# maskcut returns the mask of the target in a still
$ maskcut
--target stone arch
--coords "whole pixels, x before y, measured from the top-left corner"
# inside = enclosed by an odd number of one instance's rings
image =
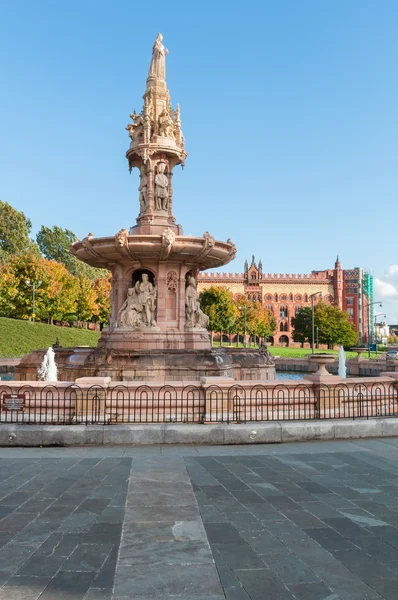
[[[132,271],[131,274],[131,282],[132,286],[135,286],[136,282],[141,280],[143,274],[147,274],[148,276],[149,281],[154,285],[156,284],[156,277],[155,273],[151,270],[144,268],[140,268],[142,269],[137,269]]]
[[[284,335],[283,335],[279,337],[279,344],[283,346],[289,346],[289,340],[288,336]]]

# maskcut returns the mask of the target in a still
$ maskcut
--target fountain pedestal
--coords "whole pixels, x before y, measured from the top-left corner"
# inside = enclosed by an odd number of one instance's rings
[[[335,383],[343,378],[332,374],[327,371],[326,365],[334,363],[336,361],[336,357],[332,354],[328,354],[316,353],[308,356],[308,360],[310,363],[314,363],[319,366],[318,370],[312,374],[306,374],[304,379],[309,380],[315,383],[322,384]]]

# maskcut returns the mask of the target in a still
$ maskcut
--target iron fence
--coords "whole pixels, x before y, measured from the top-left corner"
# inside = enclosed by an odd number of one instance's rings
[[[351,385],[341,383],[331,386],[326,385],[300,384],[293,386],[284,384],[222,387],[218,386],[205,387],[192,385],[181,387],[166,385],[159,387],[144,385],[133,387],[118,385],[108,388],[97,386],[82,388],[76,385],[35,387],[23,384],[18,388],[4,384],[0,386],[0,424],[11,423],[65,425],[156,423],[242,423],[260,421],[301,420],[348,418],[392,417],[398,415],[398,386],[394,383],[377,382]]]

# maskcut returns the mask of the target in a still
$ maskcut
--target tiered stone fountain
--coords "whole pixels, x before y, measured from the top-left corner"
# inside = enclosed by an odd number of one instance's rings
[[[187,156],[181,126],[179,106],[173,111],[165,77],[165,50],[160,33],[154,45],[144,96],[144,105],[140,114],[130,114],[132,121],[127,127],[131,141],[126,155],[130,170],[137,168],[140,174],[140,182],[138,190],[139,214],[135,225],[128,230],[124,228],[111,237],[96,238],[91,234],[71,246],[71,251],[76,257],[92,266],[109,269],[112,273],[111,312],[108,327],[104,329],[97,349],[84,348],[56,349],[56,358],[59,380],[73,381],[83,376],[110,377],[116,381],[149,380],[196,380],[203,376],[231,376],[237,379],[273,380],[275,371],[272,360],[267,352],[256,352],[212,350],[207,328],[208,320],[200,308],[196,279],[199,271],[224,265],[235,257],[236,247],[229,239],[225,242],[217,241],[206,231],[202,237],[185,236],[173,213],[172,173],[177,164],[183,165]],[[37,364],[41,362],[42,352],[35,352],[23,359],[15,376],[20,379],[36,379]]]

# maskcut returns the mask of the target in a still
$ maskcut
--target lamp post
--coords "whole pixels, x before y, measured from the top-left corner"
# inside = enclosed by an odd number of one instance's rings
[[[37,288],[39,288],[42,282],[43,281],[39,280],[36,282],[32,282],[28,279],[24,282],[27,286],[32,288],[32,322],[35,322],[35,292]]]
[[[363,310],[367,308],[367,319],[368,331],[367,335],[368,347],[368,356],[370,359],[370,306],[376,305],[376,304],[380,306],[380,307],[384,307],[382,303],[378,301],[374,302],[372,302],[367,304],[363,306]]]
[[[310,296],[311,300],[312,318],[312,338],[311,342],[312,350],[312,354],[316,353],[315,352],[314,343],[315,334],[314,317],[314,309],[315,297],[319,294],[321,299],[322,297],[322,291],[318,291],[311,295]]]

